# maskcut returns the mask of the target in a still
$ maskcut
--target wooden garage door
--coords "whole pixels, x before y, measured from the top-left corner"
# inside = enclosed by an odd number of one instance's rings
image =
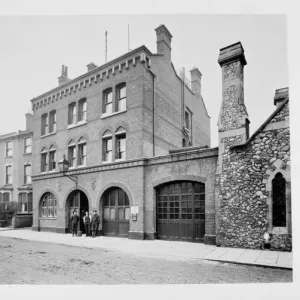
[[[174,182],[162,185],[157,190],[157,238],[167,240],[175,240],[197,242],[204,242],[205,226],[205,186],[203,183],[182,181],[180,182]]]
[[[104,235],[117,236],[123,236],[128,237],[129,226],[130,210],[129,200],[127,195],[122,189],[115,187],[106,191],[103,197],[103,210],[104,214],[103,231]]]

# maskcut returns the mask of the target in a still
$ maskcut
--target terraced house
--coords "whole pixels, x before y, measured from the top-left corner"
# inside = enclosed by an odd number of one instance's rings
[[[277,90],[274,97],[275,110],[253,135],[249,134],[250,120],[244,100],[244,68],[247,64],[243,48],[240,42],[221,49],[218,61],[222,70],[222,102],[218,124],[219,132],[219,147],[210,148],[210,119],[201,95],[201,73],[196,67],[190,71],[191,85],[176,72],[171,60],[171,32],[163,25],[156,28],[157,42],[157,53],[151,53],[144,45],[99,67],[92,63],[88,64],[86,73],[72,80],[68,79],[68,68],[63,66],[59,86],[31,100],[32,104],[34,125],[33,140],[33,230],[69,233],[70,216],[75,209],[82,215],[85,210],[99,210],[101,218],[98,234],[141,239],[157,239],[199,242],[233,247],[278,249],[290,251],[292,247],[290,181],[289,97],[287,88]]]
[[[17,212],[14,225],[15,227],[30,226],[32,225],[32,189],[31,180],[32,158],[32,131],[33,123],[32,114],[28,113],[26,115],[26,129],[6,134],[0,136],[0,207],[1,205],[0,213],[2,212],[0,219],[2,221],[1,226],[11,225],[12,219],[13,211]]]

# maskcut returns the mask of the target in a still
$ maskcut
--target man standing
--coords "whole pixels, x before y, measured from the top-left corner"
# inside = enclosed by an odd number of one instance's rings
[[[85,213],[85,216],[83,217],[83,221],[85,228],[86,237],[90,236],[90,231],[91,219],[92,219],[87,210]]]
[[[92,237],[96,237],[97,232],[100,221],[100,219],[99,214],[98,216],[96,209],[94,212],[93,210],[92,225],[91,223],[92,227]]]
[[[77,229],[79,221],[79,216],[77,215],[77,211],[75,210],[74,209],[73,214],[71,218],[72,230],[72,235],[74,238],[74,233],[76,237],[77,233]]]

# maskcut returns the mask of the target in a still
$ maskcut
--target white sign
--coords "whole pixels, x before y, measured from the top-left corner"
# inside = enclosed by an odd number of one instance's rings
[[[137,206],[131,206],[131,214],[138,214],[139,210],[139,207]]]

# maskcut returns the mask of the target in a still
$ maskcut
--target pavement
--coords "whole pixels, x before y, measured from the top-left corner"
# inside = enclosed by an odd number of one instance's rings
[[[80,237],[74,237],[70,234],[64,234],[32,231],[31,228],[20,229],[0,228],[0,236],[19,239],[42,242],[97,249],[105,249],[141,256],[161,258],[165,259],[180,260],[190,259],[216,261],[236,264],[240,264],[258,266],[287,269],[292,269],[293,252],[285,252],[265,250],[258,250],[224,247],[219,247],[212,245],[208,245],[196,243],[169,241],[155,240],[134,240],[125,238],[109,237],[100,236],[95,238],[89,238],[84,236]]]

